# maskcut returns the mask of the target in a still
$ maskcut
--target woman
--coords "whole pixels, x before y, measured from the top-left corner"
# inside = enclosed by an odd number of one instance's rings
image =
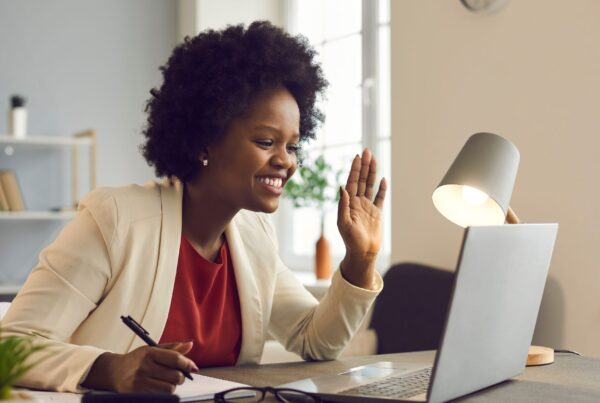
[[[376,163],[367,150],[354,158],[345,189],[341,189],[337,223],[347,251],[326,296],[318,304],[279,259],[274,231],[265,213],[276,211],[283,187],[297,167],[300,143],[312,137],[322,115],[315,107],[316,98],[327,87],[320,68],[314,61],[315,53],[303,39],[290,36],[267,22],[257,22],[244,29],[241,25],[203,33],[177,47],[163,70],[164,82],[149,101],[144,156],[167,181],[140,186],[94,190],[81,201],[77,217],[65,227],[57,239],[40,254],[40,260],[2,321],[5,334],[36,334],[53,352],[21,380],[23,386],[64,391],[82,391],[87,388],[121,391],[149,391],[170,392],[184,380],[181,371],[198,371],[198,367],[258,363],[268,333],[306,359],[334,359],[352,336],[383,284],[373,265],[381,242],[381,209],[387,187],[383,179],[374,197]],[[132,315],[163,348],[149,347],[120,322],[120,315]]]

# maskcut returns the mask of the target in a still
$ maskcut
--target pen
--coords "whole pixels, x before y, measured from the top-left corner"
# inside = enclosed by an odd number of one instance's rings
[[[148,332],[136,321],[132,317],[128,315],[127,317],[121,315],[121,318],[125,325],[131,329],[134,333],[142,339],[150,346],[155,347],[159,347],[157,343],[150,337]],[[193,379],[190,373],[184,370],[181,370],[185,377],[193,381]]]

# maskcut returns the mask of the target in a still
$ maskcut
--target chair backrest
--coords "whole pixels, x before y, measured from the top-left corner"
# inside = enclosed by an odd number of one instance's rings
[[[400,263],[391,267],[384,275],[384,288],[376,300],[370,327],[376,331],[378,340],[377,354],[438,349],[440,343],[454,280],[454,273],[429,266],[415,263]]]

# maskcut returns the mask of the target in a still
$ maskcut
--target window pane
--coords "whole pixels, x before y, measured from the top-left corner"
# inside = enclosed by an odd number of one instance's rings
[[[325,9],[325,20],[326,22],[324,26],[325,40],[336,38],[353,33],[358,33],[361,31],[362,19],[362,0],[321,0],[321,3]],[[343,12],[343,18],[339,17]],[[301,2],[305,0],[298,0]]]
[[[331,88],[326,105],[326,119],[323,130],[324,144],[329,145],[361,141],[362,123],[362,88],[355,86],[340,86]]]
[[[378,20],[380,24],[389,24],[390,18],[390,4],[389,0],[379,0],[379,11],[378,9],[379,15]]]
[[[323,64],[324,73],[331,86],[354,86],[360,84],[362,79],[362,53],[361,35],[357,34],[345,38],[325,43],[323,47],[319,50]]]
[[[314,245],[320,235],[321,212],[325,212],[325,234],[330,243],[334,255],[344,254],[345,249],[337,228],[337,201],[324,204],[322,211],[316,208],[298,208],[293,210],[293,226],[294,230],[293,253],[314,255]],[[306,165],[310,166],[318,156],[324,155],[326,161],[332,168],[332,172],[328,177],[329,187],[327,191],[329,195],[335,196],[340,185],[345,185],[352,159],[356,154],[361,152],[361,143],[322,150],[309,150],[310,159],[306,159]]]
[[[318,129],[316,140],[305,145],[305,164],[310,165],[318,155],[324,155],[326,160],[336,171],[341,169],[340,182],[345,185],[352,158],[362,152],[363,126],[362,71],[363,67],[362,30],[362,0],[295,0],[295,26],[297,31],[305,35],[315,47],[326,78],[330,83],[325,99],[319,103],[319,107],[326,115],[325,125]],[[391,210],[390,133],[390,79],[389,0],[374,0],[364,2],[365,8],[378,2],[378,41],[380,60],[370,61],[376,64],[379,78],[378,107],[377,116],[379,131],[365,134],[375,136],[378,140],[378,179],[384,176],[388,183],[388,191],[384,205],[383,245],[380,255],[389,255],[391,242],[390,214]],[[290,229],[282,243],[288,245],[285,249],[293,254],[294,259],[300,256],[314,256],[315,244],[320,235],[322,208],[302,208],[287,213],[286,226]],[[337,228],[337,203],[330,202],[325,208],[325,234],[331,244],[333,256],[341,257],[346,249]],[[337,191],[336,180],[329,178],[332,193]]]
[[[315,244],[320,235],[320,214],[316,209],[304,208],[294,208],[293,213],[293,227],[294,231],[293,242],[293,253],[299,255],[313,255],[315,252]]]
[[[321,43],[324,39],[324,27],[325,15],[322,10],[322,0],[296,0],[296,27],[299,33],[307,37],[311,43],[316,44]]]
[[[339,184],[345,186],[351,163],[355,155],[362,153],[362,146],[359,142],[355,144],[325,150],[325,159],[332,167],[335,172],[340,172],[339,177]],[[345,252],[345,247],[337,227],[337,204],[334,204],[327,212],[325,220],[325,234],[330,243],[333,255],[342,256]]]
[[[378,133],[378,137],[390,137],[391,133],[391,109],[390,105],[391,95],[390,55],[390,30],[389,26],[384,26],[379,28],[378,37],[379,35],[379,56],[380,60],[378,66],[379,87],[378,112],[378,123],[380,132]]]

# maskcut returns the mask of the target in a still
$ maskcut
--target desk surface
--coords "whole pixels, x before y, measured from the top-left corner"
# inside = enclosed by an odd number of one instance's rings
[[[600,360],[573,355],[556,353],[556,363],[546,366],[528,367],[523,374],[511,380],[472,394],[458,400],[470,402],[503,402],[508,401],[531,402],[567,401],[596,402],[600,401]],[[379,361],[422,362],[425,358],[433,361],[434,351],[359,357],[351,357],[335,361],[319,362],[304,362],[206,369],[200,372],[206,375],[256,386],[272,386],[290,382],[322,374],[329,374],[343,371],[358,366]]]
[[[569,354],[556,354],[556,362],[550,365],[526,368],[524,373],[513,379],[467,396],[457,400],[468,402],[506,402],[510,401],[527,402],[600,402],[600,359],[587,358]],[[433,361],[434,351],[345,358],[337,361],[317,362],[301,362],[247,366],[214,368],[202,370],[201,374],[257,386],[273,386],[323,374],[329,374],[343,371],[358,366],[379,361],[414,362]],[[72,403],[80,401],[80,395],[66,394],[55,394],[47,392],[37,392],[36,397],[43,402],[57,402]]]

